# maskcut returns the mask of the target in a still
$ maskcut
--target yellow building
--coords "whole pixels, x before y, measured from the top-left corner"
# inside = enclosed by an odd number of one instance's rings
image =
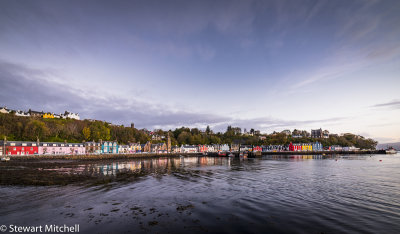
[[[302,151],[312,151],[312,144],[303,144],[302,147]]]
[[[141,145],[138,143],[131,143],[129,149],[130,153],[142,152],[141,151]]]
[[[44,113],[43,116],[43,118],[49,118],[50,119],[55,118],[54,115],[55,114],[49,113]]]

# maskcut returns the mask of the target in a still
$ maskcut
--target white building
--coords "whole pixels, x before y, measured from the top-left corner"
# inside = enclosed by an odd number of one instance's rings
[[[198,148],[197,146],[187,145],[182,145],[181,148],[181,153],[196,153],[198,152]]]
[[[214,146],[215,145],[208,145],[207,148],[207,152],[216,152],[216,150]]]
[[[118,153],[122,154],[126,154],[130,153],[129,148],[130,148],[129,145],[119,145],[119,148]]]
[[[27,112],[24,112],[19,110],[18,109],[15,113],[16,116],[28,117],[31,115]]]
[[[11,110],[7,109],[7,107],[0,107],[0,113],[2,113],[7,114],[11,112],[9,111]]]
[[[64,114],[60,114],[61,118],[65,118],[64,119],[68,118],[73,119],[80,120],[79,114],[77,113],[72,113],[67,111],[66,110]]]

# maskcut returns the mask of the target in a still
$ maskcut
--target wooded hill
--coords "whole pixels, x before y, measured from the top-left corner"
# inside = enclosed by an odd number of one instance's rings
[[[147,131],[128,127],[112,125],[102,121],[77,120],[69,119],[45,119],[37,117],[21,117],[10,114],[0,114],[0,140],[6,136],[8,140],[36,141],[38,137],[43,142],[74,142],[108,140],[115,140],[122,144],[126,144],[130,142],[138,142],[145,143],[152,139]],[[377,142],[372,139],[367,139],[363,137],[349,133],[341,136],[336,135],[332,135],[328,138],[315,139],[308,136],[306,131],[302,131],[294,130],[302,133],[304,137],[295,138],[282,132],[275,132],[271,134],[253,135],[245,135],[238,132],[229,125],[227,129],[224,133],[213,133],[208,126],[205,132],[195,128],[187,128],[183,127],[168,131],[158,130],[154,132],[158,140],[153,140],[152,143],[166,142],[169,134],[172,145],[177,145],[188,144],[192,145],[205,144],[234,144],[263,145],[286,145],[290,143],[309,143],[317,141],[321,142],[325,146],[337,145],[346,146],[353,146],[363,149],[375,149]]]
[[[111,125],[102,121],[77,120],[71,119],[45,119],[38,117],[21,117],[10,114],[0,114],[0,139],[4,139],[4,135],[9,140],[34,141],[38,138],[43,142],[65,142],[99,141],[101,138],[103,141],[110,140],[116,140],[121,143],[136,142],[147,142],[150,138],[147,134],[134,128]]]

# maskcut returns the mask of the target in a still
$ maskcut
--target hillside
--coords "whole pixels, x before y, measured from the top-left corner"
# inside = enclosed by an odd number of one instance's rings
[[[40,117],[22,117],[11,114],[0,114],[0,137],[1,141],[6,136],[8,140],[27,141],[35,141],[38,139],[43,142],[47,141],[52,142],[61,142],[66,141],[71,142],[94,141],[99,141],[100,139],[104,141],[111,140],[115,140],[121,143],[136,142],[146,142],[149,140],[149,136],[143,132],[134,128],[112,125],[102,121],[77,120],[71,119],[44,119]]]
[[[396,149],[398,151],[400,151],[400,142],[397,142],[393,143],[388,143],[382,144],[378,144],[376,148],[379,149],[386,149],[386,148],[391,146],[392,147]]]
[[[372,139],[369,139],[350,133],[340,136],[333,134],[328,138],[312,138],[304,130],[304,136],[299,138],[295,138],[285,133],[259,134],[247,135],[235,130],[240,129],[229,126],[225,132],[214,133],[207,127],[206,131],[202,131],[196,128],[186,128],[184,127],[169,131],[157,130],[150,136],[149,131],[139,130],[134,128],[114,125],[102,121],[98,121],[67,119],[44,119],[40,117],[22,117],[11,114],[0,114],[0,139],[7,137],[8,140],[25,141],[35,141],[38,139],[42,142],[74,142],[108,140],[117,141],[121,144],[126,144],[130,142],[138,142],[145,143],[153,138],[152,143],[165,142],[169,135],[172,145],[178,145],[187,144],[191,145],[216,144],[235,144],[258,145],[288,145],[290,142],[295,143],[311,143],[317,141],[321,142],[325,148],[332,145],[353,146],[363,149],[375,149],[377,142]]]

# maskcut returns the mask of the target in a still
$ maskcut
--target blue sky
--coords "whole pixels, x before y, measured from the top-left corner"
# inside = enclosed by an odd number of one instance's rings
[[[113,1],[17,1],[1,0],[0,8],[0,104],[16,109],[34,109],[58,112],[66,110],[79,113],[84,118],[94,118],[121,124],[133,122],[140,128],[161,128],[166,129],[184,126],[204,128],[207,124],[217,131],[232,125],[248,129],[252,127],[267,133],[284,130],[322,128],[335,133],[352,132],[376,139],[381,142],[400,141],[400,7],[400,1],[339,1]]]

